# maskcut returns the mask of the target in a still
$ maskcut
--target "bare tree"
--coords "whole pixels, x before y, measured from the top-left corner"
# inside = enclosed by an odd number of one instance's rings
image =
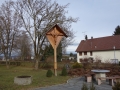
[[[36,62],[35,67],[36,71],[38,69],[38,65],[39,61],[41,58],[41,51],[43,50],[43,46],[45,45],[44,41],[46,40],[46,36],[45,35],[46,33],[49,29],[50,28],[57,23],[57,24],[61,26],[62,29],[66,32],[69,37],[67,41],[66,40],[66,44],[64,40],[65,45],[64,43],[64,47],[65,46],[72,40],[71,37],[73,37],[74,34],[72,33],[71,28],[70,30],[71,24],[72,22],[76,22],[77,20],[77,18],[67,17],[64,15],[68,12],[64,10],[67,8],[68,4],[63,6],[58,4],[57,2],[53,2],[50,0],[18,0],[16,3],[15,7],[14,5],[15,10],[19,13],[19,15],[21,18],[24,26],[23,26],[25,29],[29,34],[31,38],[34,45],[34,54]]]
[[[28,57],[31,57],[31,53],[32,52],[31,48],[32,50],[31,45],[32,45],[30,40],[31,40],[28,35],[28,33],[27,35],[25,31],[21,31],[21,33],[19,37],[16,42],[17,44],[17,48],[16,48],[19,52],[19,54],[22,60],[28,59]]]
[[[19,29],[21,26],[21,24],[20,19],[15,11],[14,12],[11,6],[13,4],[10,0],[9,2],[6,2],[3,4],[2,5],[0,8],[0,25],[1,37],[1,41],[0,45],[1,43],[1,48],[5,58],[6,62],[7,69],[8,67],[9,69],[8,60],[6,59],[10,59],[11,54],[14,46],[15,45],[14,40],[15,42],[15,38],[17,34]]]

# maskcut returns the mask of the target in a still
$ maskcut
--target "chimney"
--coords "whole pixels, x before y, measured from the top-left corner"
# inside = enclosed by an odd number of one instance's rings
[[[93,36],[91,36],[91,39],[93,39]]]

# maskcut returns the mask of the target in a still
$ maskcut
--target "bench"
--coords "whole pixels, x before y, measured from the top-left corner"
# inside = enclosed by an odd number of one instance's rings
[[[101,78],[97,78],[97,82],[99,86],[102,82],[102,79],[108,79],[109,80],[109,84],[113,86],[114,85],[114,81],[115,77],[99,77]]]
[[[108,79],[109,80],[109,84],[112,86],[114,86],[114,85],[118,80],[119,78],[120,80],[120,76],[116,76],[112,77],[103,77],[97,78],[97,82],[99,86],[102,82],[101,78],[102,79]]]
[[[87,82],[91,82],[92,80],[92,76],[89,74],[84,74],[85,78],[85,79]]]

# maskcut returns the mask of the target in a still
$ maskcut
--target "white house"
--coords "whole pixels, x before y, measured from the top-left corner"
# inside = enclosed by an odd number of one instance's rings
[[[118,63],[119,60],[120,62],[120,35],[117,35],[113,36],[103,37],[97,38],[93,38],[86,40],[82,40],[78,46],[76,50],[77,54],[77,62],[80,63],[81,61],[86,59],[87,58],[92,58],[94,60],[101,60],[101,62],[104,62],[109,60],[110,62],[114,63]]]
[[[73,56],[69,56],[69,60],[74,60],[76,58]]]

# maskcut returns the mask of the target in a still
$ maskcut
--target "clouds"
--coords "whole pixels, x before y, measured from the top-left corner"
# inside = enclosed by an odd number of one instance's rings
[[[86,31],[85,35],[86,33],[88,37],[88,39],[92,37],[90,36],[93,36],[93,38],[109,36],[111,36],[115,29],[117,25],[120,25],[120,10],[119,12],[120,4],[120,0],[86,0],[88,1],[84,0],[79,0],[75,1],[71,0],[64,0],[64,2],[60,0],[56,0],[58,1],[58,3],[65,5],[65,4],[70,3],[68,10],[67,8],[68,12],[68,16],[77,17],[81,18],[79,19],[81,20],[74,24],[72,24],[72,26],[73,30],[77,32],[76,34],[75,32],[75,41],[73,45],[72,46],[70,45],[67,49],[67,51],[73,51],[71,50],[75,51],[77,47],[77,45],[83,38],[84,40],[84,33],[81,33],[85,31]]]
[[[65,5],[69,3],[71,3],[70,4],[66,10],[68,10],[68,12],[67,16],[71,16],[77,18],[75,17],[79,17],[80,20],[76,23],[73,23],[72,25],[72,29],[76,32],[75,35],[75,42],[67,48],[67,51],[73,51],[73,53],[76,49],[81,40],[84,39],[84,33],[81,33],[85,31],[88,37],[88,39],[91,38],[92,35],[93,37],[94,38],[108,36],[112,35],[116,27],[116,26],[120,25],[120,9],[119,11],[120,5],[120,0],[63,0],[56,0],[60,5]],[[6,0],[2,0],[1,2],[5,1]]]
[[[78,45],[71,46],[71,44],[68,48],[67,46],[67,52],[68,54],[72,52],[73,53],[77,53],[75,51]]]

